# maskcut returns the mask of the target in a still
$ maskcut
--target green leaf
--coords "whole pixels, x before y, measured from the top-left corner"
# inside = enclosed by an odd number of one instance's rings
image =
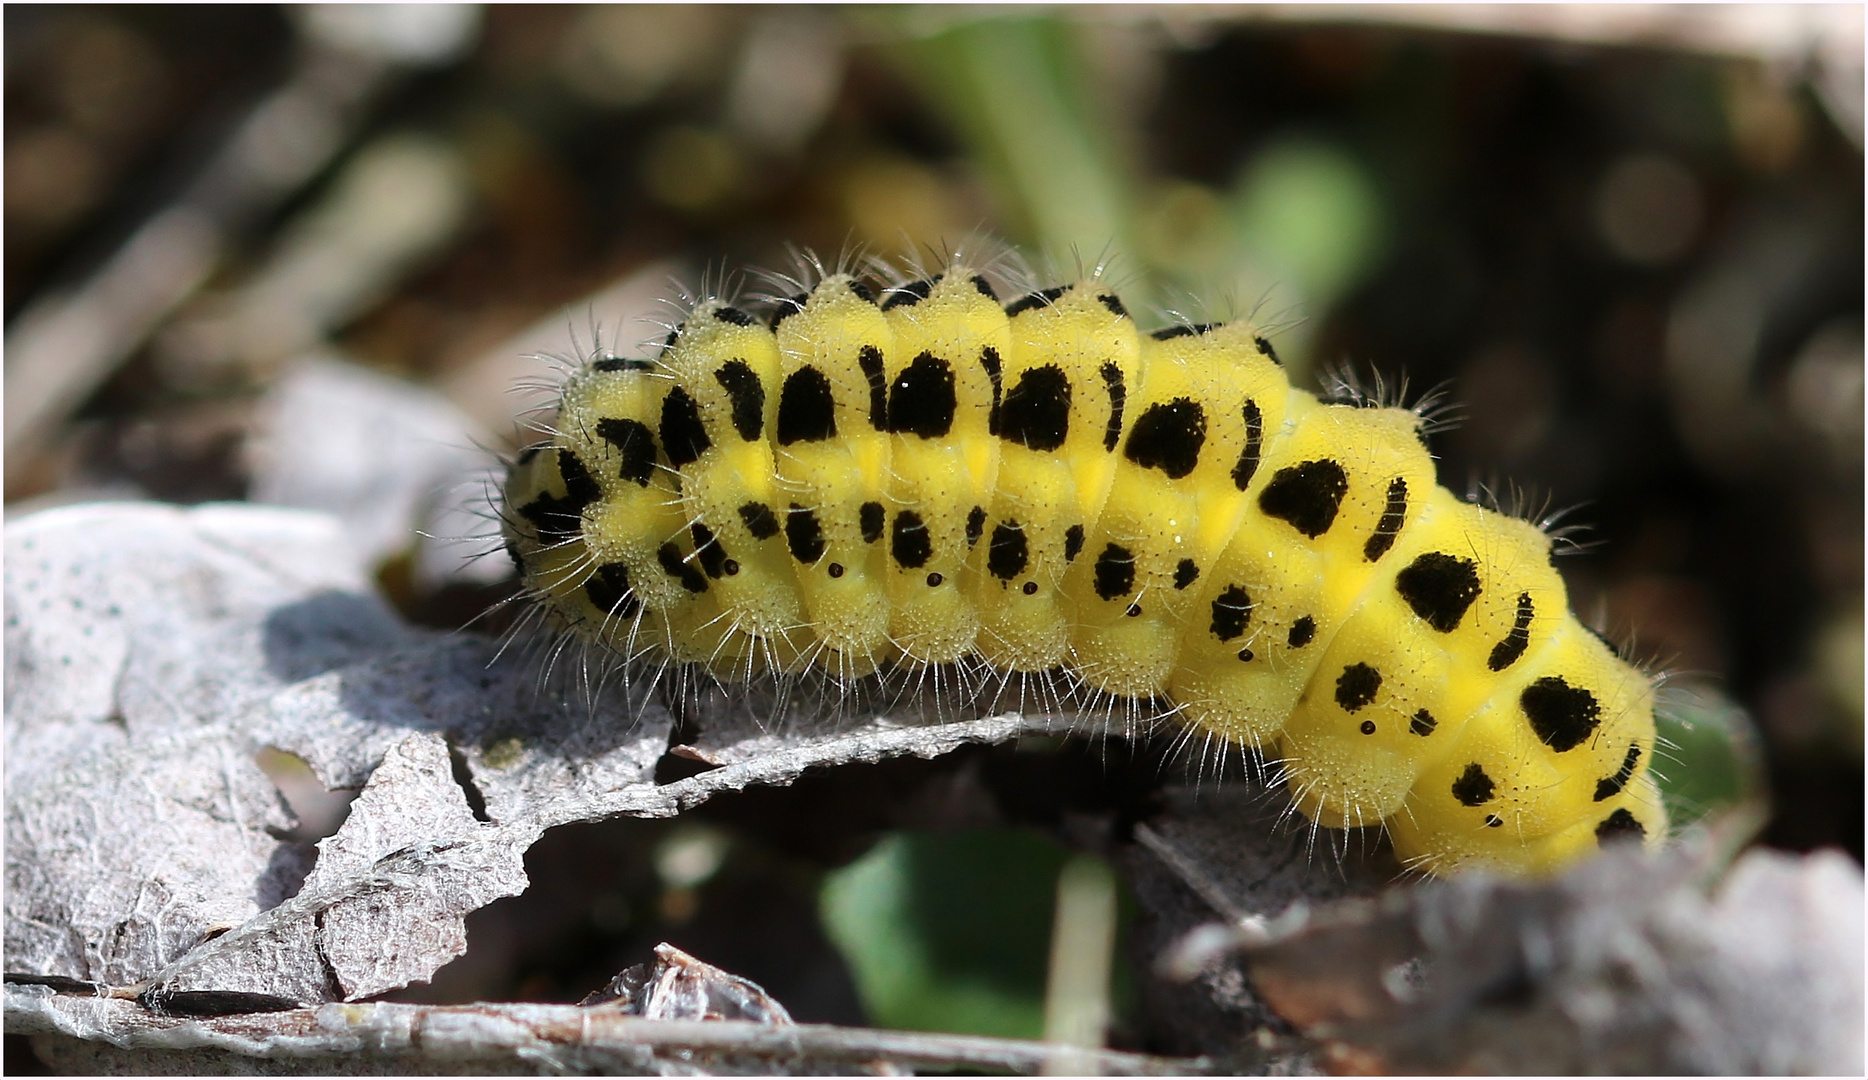
[[[1657,746],[1653,768],[1673,829],[1749,804],[1761,804],[1767,797],[1767,782],[1759,734],[1745,709],[1716,688],[1697,684],[1673,684],[1662,692],[1656,706]]]
[[[888,1027],[1026,1038],[1042,1037],[1044,992],[1058,875],[1068,856],[1063,849],[1030,833],[1007,829],[952,834],[896,833],[884,838],[864,857],[826,878],[820,906],[827,931],[847,962],[872,1023]]]

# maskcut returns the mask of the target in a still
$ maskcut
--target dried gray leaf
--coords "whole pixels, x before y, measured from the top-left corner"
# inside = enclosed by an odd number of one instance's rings
[[[338,524],[324,516],[256,507],[177,508],[116,504],[55,510],[7,525],[7,969],[145,987],[144,1000],[161,1009],[215,994],[310,1003],[370,996],[425,979],[464,949],[463,915],[526,886],[522,855],[548,827],[618,815],[669,817],[718,793],[756,784],[787,784],[809,769],[908,754],[932,757],[969,742],[1000,742],[1043,725],[1011,716],[924,727],[871,719],[780,735],[722,713],[701,734],[702,755],[722,766],[666,785],[653,780],[674,723],[654,702],[629,711],[618,695],[553,694],[522,663],[493,664],[497,646],[477,638],[439,636],[403,627],[372,594]],[[343,827],[310,854],[285,836],[294,822],[254,758],[265,747],[300,756],[327,787],[363,789]]]
[[[6,968],[60,974],[119,985],[143,979],[190,949],[209,927],[242,924],[289,893],[296,862],[266,830],[290,825],[271,783],[220,732],[212,730],[161,733],[127,748],[114,739],[88,753],[73,752],[38,777],[27,777],[25,763],[11,754],[6,821]]]
[[[376,596],[335,522],[322,515],[228,505],[185,510],[152,504],[117,503],[67,507],[8,522],[6,528],[6,710],[9,765],[30,762],[35,773],[61,752],[55,744],[70,740],[80,748],[172,728],[197,728],[236,721],[285,685],[414,640]]]
[[[483,840],[480,834],[499,831],[476,821],[452,772],[446,743],[433,733],[417,733],[392,746],[360,795],[342,829],[319,844],[319,860],[296,896],[258,918],[195,949],[159,974],[151,997],[159,1004],[173,994],[214,989],[278,995],[298,1002],[366,998],[428,978],[436,967],[466,950],[463,916],[495,899],[524,890],[523,847]]]
[[[1704,849],[1672,850],[1655,859],[1633,848],[1610,852],[1549,883],[1521,883],[1473,875],[1329,907],[1268,935],[1261,929],[1240,935],[1255,985],[1279,1012],[1327,1046],[1333,1068],[1351,1071],[1525,1073],[1859,1074],[1863,1066],[1863,885],[1860,869],[1836,852],[1801,857],[1758,849],[1743,855],[1709,897],[1705,884],[1710,857]]]
[[[362,577],[333,522],[318,515],[224,507],[194,510],[123,504],[60,509],[8,524],[6,532],[6,958],[9,968],[121,983],[143,979],[189,949],[211,927],[241,924],[291,894],[304,870],[301,851],[271,836],[293,822],[233,727],[291,680],[410,639],[382,604],[364,593]],[[307,609],[326,613],[315,633],[301,616]]]
[[[418,888],[358,895],[332,905],[322,916],[320,949],[345,1001],[368,997],[426,979],[435,971],[435,958],[451,959],[467,951],[464,916],[497,898],[522,892],[528,883],[522,864],[523,846],[477,843],[477,834],[491,829],[476,820],[453,773],[447,746],[438,736],[412,735],[388,753],[355,804],[342,830],[320,844],[320,861],[306,883],[306,892],[323,895],[411,849],[435,853],[422,869],[423,879]]]

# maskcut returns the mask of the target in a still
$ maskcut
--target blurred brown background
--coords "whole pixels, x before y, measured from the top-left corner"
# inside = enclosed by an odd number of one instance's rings
[[[789,266],[788,244],[898,256],[984,230],[1065,268],[1109,253],[1132,310],[1269,317],[1300,379],[1341,364],[1422,390],[1445,384],[1465,419],[1434,441],[1447,485],[1518,486],[1529,506],[1573,507],[1592,547],[1563,561],[1579,612],[1678,677],[1681,714],[1743,749],[1750,715],[1775,801],[1770,843],[1862,851],[1863,563],[1862,13],[1859,7],[838,9],[779,7],[198,8],[6,7],[6,496],[8,513],[81,498],[264,499],[343,513],[406,612],[452,629],[500,591],[502,565],[459,563],[474,543],[415,540],[483,533],[472,475],[514,432],[512,383],[550,373],[529,352],[569,353],[596,323],[606,332],[721,268]]]

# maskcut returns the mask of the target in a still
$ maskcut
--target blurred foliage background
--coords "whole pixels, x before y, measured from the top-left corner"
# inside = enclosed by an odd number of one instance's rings
[[[988,232],[1065,275],[1104,262],[1143,319],[1257,317],[1301,380],[1342,366],[1414,389],[1445,386],[1464,420],[1433,440],[1445,484],[1515,485],[1527,506],[1575,507],[1591,547],[1562,563],[1580,612],[1670,674],[1676,806],[1715,805],[1762,776],[1774,800],[1766,841],[1794,849],[1840,844],[1861,859],[1863,827],[1863,220],[1860,8],[841,8],[765,7],[6,7],[5,243],[7,512],[88,498],[268,500],[343,512],[411,617],[453,629],[501,592],[501,569],[411,535],[473,531],[459,475],[513,438],[514,382],[546,372],[528,353],[573,351],[573,337],[654,311],[672,276],[694,286],[733,267],[788,267],[790,246],[900,258]],[[1044,959],[1071,811],[1135,803],[1162,770],[1062,748],[965,753],[942,765],[899,765],[895,781],[831,781],[719,800],[684,824],[630,823],[559,830],[527,859],[535,889],[474,916],[471,952],[415,997],[574,1000],[663,939],[765,984],[801,1018],[1035,1035],[1043,1028]],[[1116,1040],[1144,1044],[1147,1033],[1118,1015]]]

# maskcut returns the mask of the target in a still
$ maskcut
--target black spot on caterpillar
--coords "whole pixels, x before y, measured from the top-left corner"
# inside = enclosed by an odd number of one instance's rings
[[[1639,840],[1646,835],[1646,829],[1638,819],[1626,808],[1620,808],[1608,815],[1595,830],[1598,843],[1603,845],[1622,840]]]
[[[1523,691],[1520,699],[1523,710],[1536,734],[1551,750],[1561,753],[1572,749],[1584,742],[1600,723],[1601,712],[1599,702],[1589,690],[1568,685],[1561,676],[1547,676],[1537,680]]]
[[[1082,697],[1170,705],[1177,720],[1276,763],[1300,812],[1325,827],[1383,825],[1410,864],[1436,874],[1470,864],[1547,872],[1620,835],[1658,839],[1667,827],[1649,771],[1654,737],[1650,684],[1571,615],[1547,537],[1531,524],[1464,502],[1438,485],[1416,413],[1366,400],[1332,404],[1292,385],[1265,335],[1245,321],[1140,331],[1122,302],[1097,281],[1033,290],[1003,309],[985,278],[960,264],[874,289],[842,273],[761,309],[698,303],[654,359],[594,358],[565,383],[548,442],[517,457],[504,493],[504,540],[550,622],[625,659],[697,669],[726,682],[822,673],[843,682],[947,664],[998,678],[1062,678]]]
[[[778,414],[777,436],[779,445],[788,446],[802,442],[818,442],[836,437],[835,405],[829,380],[822,372],[812,367],[804,367],[794,372],[786,379],[781,393]]]
[[[1023,574],[1028,564],[1029,548],[1023,529],[1015,520],[997,525],[989,541],[987,568],[992,576],[1008,582]]]
[[[859,524],[863,543],[875,543],[881,538],[886,518],[886,510],[880,502],[870,501],[862,504],[859,510]]]
[[[913,282],[900,286],[893,290],[887,300],[882,305],[884,312],[900,306],[910,306],[927,298],[941,275],[932,278]]]
[[[1400,572],[1396,579],[1396,589],[1417,616],[1438,632],[1446,635],[1457,629],[1466,612],[1481,591],[1481,585],[1476,563],[1472,560],[1439,552],[1430,552],[1421,555]]]
[[[932,542],[926,525],[914,510],[902,510],[896,515],[892,535],[891,552],[897,564],[905,569],[915,569],[925,566],[932,554]]]
[[[741,506],[738,512],[748,532],[756,539],[762,540],[777,535],[779,527],[776,517],[769,506],[758,502],[749,502]]]
[[[679,582],[684,589],[691,593],[705,592],[708,587],[704,576],[684,561],[677,546],[672,541],[661,545],[657,551],[657,562],[666,573]]]
[[[564,496],[541,493],[529,502],[518,507],[518,513],[535,527],[536,539],[541,543],[562,543],[578,536],[583,509],[599,497],[600,490],[588,471],[573,451],[560,449],[556,455]]]
[[[740,360],[730,360],[715,371],[715,378],[728,393],[731,403],[731,415],[733,427],[744,441],[752,441],[761,438],[763,428],[765,397],[764,389],[747,364]]]
[[[1454,783],[1451,788],[1452,795],[1463,805],[1470,807],[1477,807],[1491,800],[1495,791],[1495,784],[1478,763],[1471,763]]]
[[[620,456],[619,476],[645,487],[653,475],[656,458],[656,449],[654,436],[646,425],[636,420],[604,418],[597,423],[598,435],[615,446]]]
[[[1389,485],[1386,508],[1373,533],[1364,546],[1364,559],[1371,562],[1378,560],[1392,547],[1394,539],[1405,521],[1407,506],[1407,487],[1405,478],[1396,477]]]
[[[1128,438],[1124,456],[1138,466],[1158,468],[1171,479],[1181,479],[1192,472],[1205,441],[1206,423],[1204,412],[1198,403],[1184,397],[1168,402],[1151,405],[1138,419]]]
[[[584,586],[587,598],[594,607],[607,612],[614,611],[622,617],[633,617],[639,609],[639,603],[630,590],[627,567],[619,563],[599,565]]]
[[[1048,306],[1069,291],[1067,286],[1055,286],[1028,294],[1005,309],[1005,314],[1009,317],[1015,317],[1028,311]]]
[[[1095,565],[1095,593],[1102,600],[1112,600],[1129,595],[1134,586],[1135,562],[1133,554],[1127,549],[1111,542],[1097,558]]]
[[[1373,701],[1382,684],[1382,677],[1376,669],[1364,663],[1357,663],[1346,667],[1337,679],[1335,697],[1338,704],[1345,712],[1354,713]]]
[[[859,350],[858,357],[859,367],[869,387],[869,422],[876,430],[889,430],[887,378],[881,353],[874,345],[864,345]]]
[[[813,565],[822,558],[827,548],[821,524],[813,511],[793,502],[787,515],[785,530],[788,547],[794,559],[805,565]]]
[[[1256,403],[1249,398],[1242,404],[1241,413],[1245,428],[1244,444],[1237,462],[1232,470],[1231,477],[1236,489],[1242,492],[1248,489],[1259,465],[1263,432],[1262,415]]]
[[[998,433],[1002,439],[1041,452],[1055,451],[1063,445],[1069,431],[1072,390],[1068,376],[1059,367],[1047,365],[1026,371],[1002,402]]]
[[[1113,451],[1120,439],[1126,407],[1127,396],[1125,378],[1120,366],[1113,362],[1104,363],[1098,371],[1103,379],[1110,402],[1110,414],[1105,428],[1104,447],[1105,451]]]
[[[1197,566],[1191,558],[1184,558],[1177,564],[1173,580],[1175,590],[1183,590],[1196,581],[1199,575],[1199,571]]]
[[[1306,462],[1279,470],[1260,495],[1259,504],[1265,514],[1284,520],[1305,536],[1315,539],[1328,532],[1334,522],[1347,491],[1346,475],[1341,465],[1331,459]]]
[[[1529,593],[1523,593],[1518,597],[1517,610],[1511,630],[1493,649],[1488,660],[1488,668],[1493,671],[1501,671],[1522,656],[1529,643],[1529,628],[1535,613],[1534,603]]]
[[[1624,789],[1633,775],[1641,757],[1640,745],[1631,745],[1621,766],[1614,775],[1598,782],[1594,796],[1594,801],[1599,802],[1612,797]]]
[[[1177,337],[1197,335],[1206,333],[1215,328],[1215,324],[1184,324],[1165,328],[1155,331],[1150,335],[1154,340],[1161,341],[1170,340]]]
[[[689,528],[695,548],[695,556],[701,563],[703,570],[709,578],[716,579],[726,575],[726,567],[729,561],[725,549],[706,525],[696,522]]]
[[[889,391],[886,429],[892,432],[910,433],[925,439],[944,438],[950,433],[956,406],[954,376],[948,362],[924,351],[895,379]]]
[[[1231,641],[1243,635],[1250,619],[1251,605],[1248,595],[1243,588],[1233,584],[1212,601],[1209,633],[1222,642]]]
[[[701,421],[697,404],[683,388],[675,387],[663,400],[660,429],[662,445],[672,467],[680,468],[697,460],[712,444]]]

